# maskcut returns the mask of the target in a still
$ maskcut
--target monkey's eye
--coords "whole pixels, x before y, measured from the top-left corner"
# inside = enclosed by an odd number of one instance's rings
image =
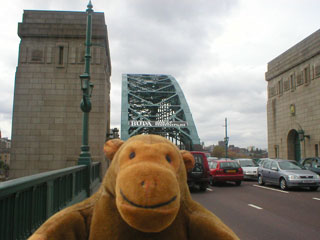
[[[135,152],[131,152],[129,156],[130,159],[133,159],[135,156]]]
[[[166,155],[166,160],[170,163],[171,163],[171,159],[169,155]]]

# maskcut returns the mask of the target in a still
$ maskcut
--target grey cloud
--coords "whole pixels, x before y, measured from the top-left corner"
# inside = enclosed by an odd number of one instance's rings
[[[161,71],[167,73],[173,73],[177,74],[197,62],[205,54],[208,47],[208,34],[215,32],[217,34],[221,31],[222,27],[216,19],[218,15],[225,14],[235,5],[228,1],[202,1],[198,2],[190,1],[179,2],[173,1],[137,1],[133,2],[128,2],[121,16],[127,19],[122,19],[116,18],[114,21],[111,15],[109,23],[115,23],[109,28],[110,34],[110,40],[115,41],[121,54],[122,66],[130,67],[138,70]]]

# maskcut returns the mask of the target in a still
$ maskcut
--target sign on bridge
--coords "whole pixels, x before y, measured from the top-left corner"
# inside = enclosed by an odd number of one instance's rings
[[[186,127],[188,126],[187,122],[183,121],[129,121],[129,126],[132,127]]]

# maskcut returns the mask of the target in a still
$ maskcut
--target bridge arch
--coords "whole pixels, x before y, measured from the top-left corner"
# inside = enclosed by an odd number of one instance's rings
[[[122,74],[122,92],[121,115],[121,139],[126,140],[130,137],[139,134],[158,134],[170,140],[182,149],[192,150],[200,146],[200,140],[188,105],[182,90],[174,77],[167,75],[139,74]]]

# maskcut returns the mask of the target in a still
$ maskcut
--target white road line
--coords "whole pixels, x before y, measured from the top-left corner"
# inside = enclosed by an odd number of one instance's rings
[[[207,188],[208,191],[214,191],[210,188]]]
[[[315,200],[319,200],[320,202],[320,198],[312,198]]]
[[[261,210],[264,208],[262,208],[252,204],[248,204],[248,206]]]
[[[253,185],[253,186],[266,189],[274,191],[276,191],[284,193],[289,193],[289,192],[277,189],[275,189],[267,187],[257,185]]]

